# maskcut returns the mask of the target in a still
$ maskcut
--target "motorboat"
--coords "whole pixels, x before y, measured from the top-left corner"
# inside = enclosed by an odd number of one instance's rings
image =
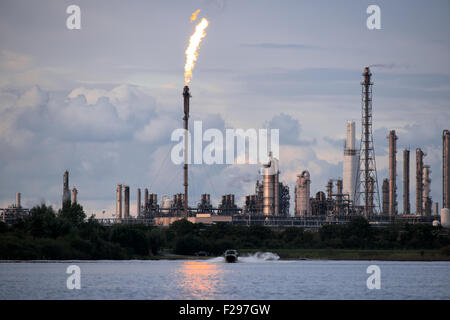
[[[225,251],[224,255],[226,262],[231,263],[237,262],[238,258],[238,252],[236,250],[232,249],[229,249]]]

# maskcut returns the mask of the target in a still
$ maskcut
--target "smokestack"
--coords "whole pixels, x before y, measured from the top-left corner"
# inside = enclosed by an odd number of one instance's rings
[[[144,193],[144,211],[145,213],[148,209],[148,197],[149,195],[148,190],[149,189],[145,188]]]
[[[17,192],[19,193],[16,193],[16,205],[15,203],[16,208],[21,208],[21,193]]]
[[[396,140],[398,139],[396,135],[395,130],[391,130],[389,136],[389,216],[396,216],[397,212],[396,184]]]
[[[410,151],[406,148],[403,152],[403,211],[405,215],[409,215],[410,213],[410,202],[409,187],[410,175],[409,171],[410,159]]]
[[[130,197],[129,186],[125,185],[124,188],[124,218],[127,219],[131,216],[129,214],[130,212]]]
[[[432,201],[430,196],[431,188],[431,180],[430,176],[431,172],[430,168],[428,165],[424,165],[423,172],[423,215],[426,216],[431,216],[431,211]]]
[[[140,217],[141,201],[141,190],[139,187],[137,190],[137,215],[135,216]]]
[[[449,177],[450,163],[450,155],[449,151],[450,139],[450,131],[448,130],[444,130],[443,133],[443,171],[443,199],[442,208],[446,208],[450,209],[450,181]]]
[[[76,188],[74,187],[72,190],[72,205],[76,204],[77,202],[77,196],[78,192]]]
[[[184,215],[186,219],[188,215],[188,156],[189,152],[188,151],[188,147],[190,147],[188,143],[188,128],[189,110],[190,96],[189,87],[186,85],[183,90],[184,104],[184,114],[183,121],[184,119],[185,138],[184,140],[185,144],[184,153],[185,157],[184,170]]]
[[[122,185],[120,184],[117,185],[116,194],[116,216],[118,219],[122,219]]]
[[[416,215],[422,215],[423,213],[423,158],[424,154],[420,148],[417,148],[416,151]]]
[[[69,180],[69,172],[66,170],[64,174],[63,183],[63,193],[62,202],[63,206],[65,204],[63,203],[70,202],[71,198],[70,200]]]
[[[355,143],[355,121],[347,121],[347,137],[345,143],[344,153],[343,172],[343,193],[349,194],[349,199],[355,202],[355,197],[357,172],[358,158],[356,154]],[[358,204],[354,202],[355,206]]]
[[[382,214],[387,216],[389,213],[389,204],[390,206],[389,197],[389,186],[390,186],[388,178],[383,180],[382,189]]]

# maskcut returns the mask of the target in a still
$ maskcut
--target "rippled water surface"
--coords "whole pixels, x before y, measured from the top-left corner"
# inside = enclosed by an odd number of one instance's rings
[[[397,262],[375,261],[279,261],[275,255],[267,254],[257,256],[241,257],[238,263],[231,264],[225,263],[222,257],[205,260],[115,261],[80,261],[0,263],[0,299],[450,299],[450,262]],[[69,276],[66,272],[67,267],[75,264],[81,268],[81,290],[67,290],[66,281]],[[381,270],[381,290],[367,290],[366,281],[369,276],[366,272],[368,265],[378,265]]]

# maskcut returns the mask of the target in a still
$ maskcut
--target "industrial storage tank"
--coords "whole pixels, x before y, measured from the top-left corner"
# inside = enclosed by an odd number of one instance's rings
[[[172,208],[172,201],[169,196],[170,195],[163,195],[161,201],[161,211],[164,213],[168,214],[170,211],[171,206]]]
[[[446,228],[450,228],[450,210],[448,208],[445,208],[441,209],[441,223],[442,227]]]

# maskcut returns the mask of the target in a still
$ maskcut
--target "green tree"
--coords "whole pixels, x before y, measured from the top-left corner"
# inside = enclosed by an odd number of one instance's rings
[[[68,221],[74,225],[77,226],[81,225],[86,217],[86,215],[81,205],[77,203],[70,203],[70,201],[66,201],[63,205],[62,209],[60,210],[58,215],[59,217]]]
[[[57,229],[57,222],[54,210],[51,206],[47,206],[44,204],[40,204],[42,205],[33,207],[30,211],[30,216],[27,221],[28,229],[31,235],[36,238],[43,237],[55,237]]]

